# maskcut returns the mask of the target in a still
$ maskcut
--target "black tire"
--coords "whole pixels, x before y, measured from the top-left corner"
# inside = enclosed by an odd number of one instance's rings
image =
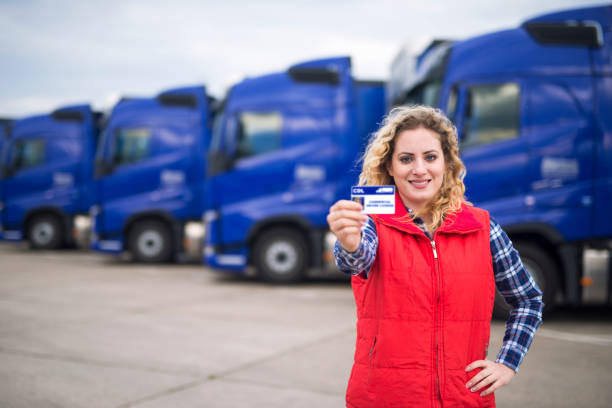
[[[33,219],[28,222],[27,234],[31,249],[42,249],[46,250],[53,249],[57,249],[62,247],[64,243],[64,233],[61,221],[57,216],[50,214],[44,214],[33,217]]]
[[[163,263],[172,260],[172,238],[171,231],[165,223],[154,220],[148,220],[146,221],[141,221],[134,225],[130,230],[128,241],[128,247],[132,254],[134,261],[146,263]]]
[[[548,315],[554,308],[554,303],[558,288],[558,277],[559,271],[556,263],[546,250],[536,244],[524,243],[516,243],[515,247],[519,253],[523,263],[543,293],[543,301],[545,305],[545,311]],[[511,308],[505,301],[502,295],[496,289],[495,304],[493,314],[495,318],[502,319],[506,319]]]
[[[277,283],[293,283],[301,281],[304,277],[307,264],[307,245],[303,237],[299,232],[286,228],[274,228],[263,233],[256,241],[254,247],[253,259],[259,278],[266,282]]]

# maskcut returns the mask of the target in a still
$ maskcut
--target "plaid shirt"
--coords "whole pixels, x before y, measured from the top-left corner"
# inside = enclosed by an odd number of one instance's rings
[[[531,344],[536,331],[542,321],[542,310],[544,305],[542,301],[542,293],[525,267],[507,235],[496,221],[491,218],[490,225],[490,247],[496,284],[497,288],[511,308],[507,321],[503,343],[495,361],[511,368],[517,372],[519,367]],[[353,275],[357,275],[364,272],[363,276],[367,277],[376,256],[378,245],[378,238],[373,220],[369,216],[367,224],[362,228],[362,238],[359,248],[352,254],[344,250],[337,241],[333,252],[336,264],[342,272]],[[415,224],[421,228],[428,237],[432,239],[422,219],[414,218]]]

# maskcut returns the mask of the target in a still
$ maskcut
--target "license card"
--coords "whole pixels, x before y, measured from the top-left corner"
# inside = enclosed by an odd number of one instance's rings
[[[363,213],[370,214],[395,214],[395,186],[391,185],[386,186],[353,186],[351,189],[351,200],[358,202],[363,206]]]

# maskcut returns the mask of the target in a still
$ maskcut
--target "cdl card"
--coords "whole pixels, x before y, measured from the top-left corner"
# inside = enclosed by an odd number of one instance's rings
[[[363,213],[370,214],[395,214],[395,186],[353,186],[351,189],[351,200],[359,202],[364,208]]]

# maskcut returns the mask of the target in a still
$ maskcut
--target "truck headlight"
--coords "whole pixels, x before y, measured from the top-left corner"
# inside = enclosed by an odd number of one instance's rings
[[[74,221],[75,227],[79,230],[86,230],[91,228],[91,219],[89,216],[79,215],[77,216],[76,216]]]
[[[185,236],[189,238],[190,239],[201,239],[204,237],[205,229],[204,225],[202,223],[198,222],[188,222],[185,226]]]

